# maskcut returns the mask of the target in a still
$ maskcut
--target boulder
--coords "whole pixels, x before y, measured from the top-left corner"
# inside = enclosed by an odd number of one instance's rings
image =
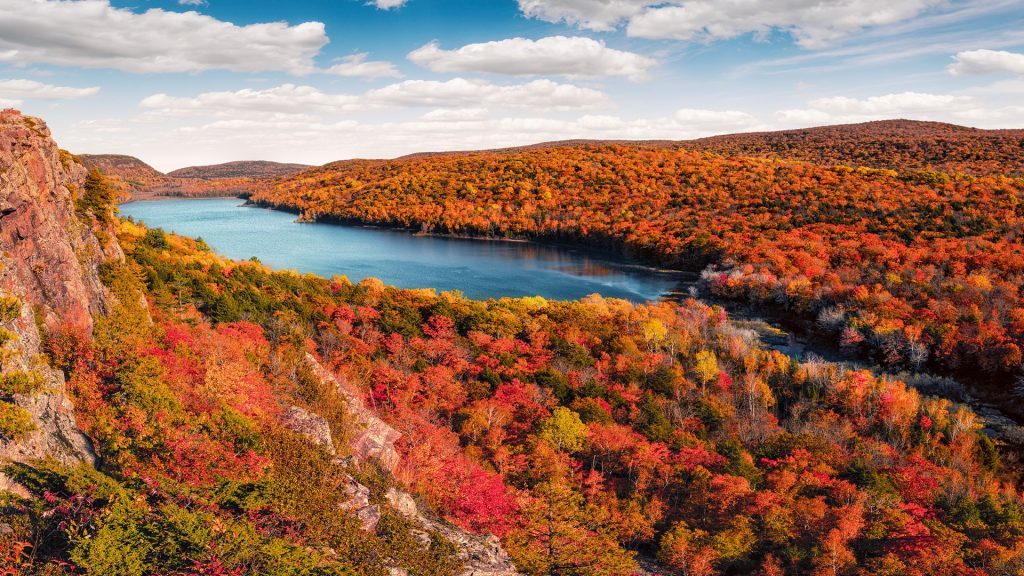
[[[321,416],[294,405],[287,408],[281,416],[282,424],[287,428],[306,437],[315,444],[324,447],[332,456],[336,453],[332,439],[331,432],[328,422]]]
[[[371,460],[375,461],[383,468],[393,473],[401,458],[394,445],[402,435],[378,417],[366,407],[362,400],[360,393],[347,383],[338,378],[328,370],[311,354],[307,354],[305,360],[307,366],[317,379],[334,387],[346,402],[348,412],[354,423],[354,430],[350,442],[350,447],[355,458],[361,464]]]
[[[416,523],[425,531],[436,532],[454,544],[458,550],[459,557],[464,563],[463,570],[459,576],[516,576],[520,575],[498,539],[493,535],[481,535],[471,533],[449,523],[431,518],[422,513],[411,494],[392,488],[386,494],[387,502],[395,511]],[[423,531],[422,538],[425,545],[429,543],[429,535]]]

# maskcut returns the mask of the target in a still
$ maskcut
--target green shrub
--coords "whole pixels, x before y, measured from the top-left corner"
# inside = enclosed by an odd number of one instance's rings
[[[18,318],[21,314],[21,300],[14,296],[0,296],[0,323],[10,322]]]
[[[34,372],[15,371],[5,374],[0,374],[0,397],[9,396],[16,394],[34,394],[40,391],[43,387],[44,383],[44,379],[40,373]]]
[[[80,215],[94,217],[101,223],[111,222],[113,214],[117,213],[116,200],[116,192],[101,172],[94,167],[87,175],[82,196],[76,204],[76,208]]]
[[[29,413],[19,406],[5,402],[0,402],[0,438],[17,441],[23,438],[29,433],[35,430],[35,426]]]

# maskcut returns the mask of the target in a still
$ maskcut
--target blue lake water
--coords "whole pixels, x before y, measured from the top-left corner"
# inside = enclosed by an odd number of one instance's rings
[[[461,239],[419,235],[405,231],[344,225],[296,223],[294,214],[242,205],[242,199],[218,199],[134,201],[120,206],[121,212],[149,225],[190,237],[201,237],[217,252],[232,259],[247,259],[254,256],[272,268],[314,273],[326,277],[344,275],[354,282],[370,276],[401,288],[434,288],[441,290],[460,290],[468,297],[479,299],[538,295],[553,299],[577,299],[593,293],[636,301],[655,300],[678,288],[680,275],[645,267],[605,253],[535,243]]]

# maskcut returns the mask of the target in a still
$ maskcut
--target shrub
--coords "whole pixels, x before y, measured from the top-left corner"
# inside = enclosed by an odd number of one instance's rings
[[[35,430],[35,426],[29,413],[24,409],[16,405],[5,402],[0,402],[0,438],[17,441],[23,438],[29,433]]]
[[[24,395],[29,394],[34,394],[40,391],[44,384],[44,380],[41,374],[37,372],[16,371],[5,374],[0,374],[0,397],[18,394]]]
[[[0,323],[10,322],[18,318],[21,314],[21,300],[14,296],[0,296]]]

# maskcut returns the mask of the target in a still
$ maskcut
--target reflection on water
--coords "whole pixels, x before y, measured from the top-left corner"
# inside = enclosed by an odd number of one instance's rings
[[[149,225],[191,237],[202,237],[213,249],[230,258],[245,259],[255,256],[270,267],[310,272],[323,276],[344,275],[355,282],[370,276],[403,288],[435,288],[439,290],[460,290],[471,298],[538,295],[558,299],[576,299],[594,293],[637,301],[658,299],[675,289],[680,279],[676,273],[655,270],[598,252],[526,242],[486,241],[419,235],[408,232],[376,228],[323,224],[299,224],[291,214],[241,205],[238,199],[208,199],[200,200],[161,200],[124,204],[120,211]]]

